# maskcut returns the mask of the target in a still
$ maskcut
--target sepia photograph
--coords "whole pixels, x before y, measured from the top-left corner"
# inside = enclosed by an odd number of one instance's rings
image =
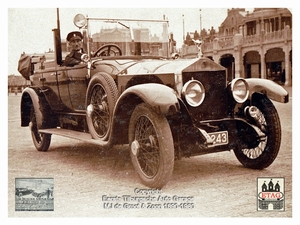
[[[258,218],[277,218],[292,219],[296,216],[294,205],[295,150],[293,146],[293,101],[294,93],[293,46],[294,8],[271,5],[244,7],[234,5],[205,7],[200,4],[183,7],[167,6],[144,7],[140,4],[132,9],[129,5],[102,7],[97,3],[79,7],[7,7],[8,56],[7,93],[7,120],[7,179],[7,218],[14,218],[179,218],[210,219],[229,218],[243,219]]]

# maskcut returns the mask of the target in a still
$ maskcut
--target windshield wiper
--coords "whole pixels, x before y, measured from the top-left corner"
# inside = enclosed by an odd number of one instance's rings
[[[117,23],[123,26],[128,29],[130,29],[130,27],[118,21],[117,22]]]

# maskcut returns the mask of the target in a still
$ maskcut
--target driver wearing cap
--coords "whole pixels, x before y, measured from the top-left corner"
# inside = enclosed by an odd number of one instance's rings
[[[73,31],[68,34],[66,39],[71,47],[71,52],[67,55],[63,64],[63,66],[72,66],[76,65],[80,63],[84,54],[82,46],[82,41],[83,37],[80,31]]]

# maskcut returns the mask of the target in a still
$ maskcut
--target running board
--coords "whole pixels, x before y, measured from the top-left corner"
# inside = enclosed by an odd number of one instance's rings
[[[109,142],[100,140],[92,139],[91,134],[82,132],[65,129],[59,128],[51,128],[47,129],[40,129],[39,131],[40,133],[44,133],[56,135],[67,137],[69,138],[78,140],[88,142],[102,146],[104,146],[108,144],[108,143]]]

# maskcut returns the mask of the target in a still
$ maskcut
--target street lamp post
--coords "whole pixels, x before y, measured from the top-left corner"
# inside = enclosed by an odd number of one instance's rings
[[[199,32],[201,40],[202,40],[202,20],[201,9],[199,9],[200,15],[200,31]]]
[[[182,14],[183,24],[183,43],[184,45],[185,37],[185,32],[184,19],[184,14]]]

